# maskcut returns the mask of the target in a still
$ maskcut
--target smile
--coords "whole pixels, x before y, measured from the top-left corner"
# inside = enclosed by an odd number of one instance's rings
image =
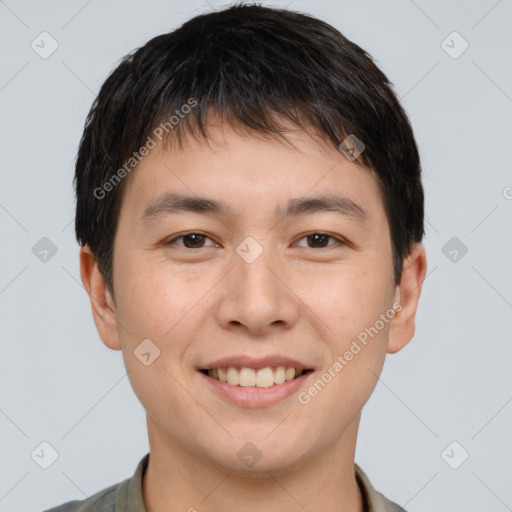
[[[266,366],[260,369],[256,369],[245,367],[228,367],[202,370],[202,372],[219,381],[233,386],[250,387],[267,388],[276,385],[280,385],[287,381],[290,381],[312,370],[303,370],[292,367],[279,366],[275,367]]]

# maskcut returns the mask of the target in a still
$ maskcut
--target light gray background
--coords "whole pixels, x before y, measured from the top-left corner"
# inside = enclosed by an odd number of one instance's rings
[[[427,200],[427,234],[424,240],[430,265],[419,310],[415,340],[400,353],[388,357],[381,379],[363,414],[356,459],[379,490],[412,512],[476,511],[497,512],[512,510],[512,338],[510,324],[512,317],[512,178],[510,155],[512,128],[512,4],[511,0],[451,1],[293,1],[289,8],[308,12],[329,22],[372,54],[394,84],[412,121],[421,151]],[[72,499],[80,499],[132,475],[139,458],[148,450],[144,412],[128,384],[120,352],[112,352],[101,343],[94,326],[87,296],[80,283],[77,244],[74,238],[73,164],[86,113],[105,78],[123,55],[158,34],[170,31],[192,16],[213,9],[205,1],[45,1],[0,1],[0,118],[2,122],[0,176],[0,318],[1,340],[0,377],[0,511],[38,511]],[[59,452],[58,460],[46,470],[39,467],[30,454],[45,440]],[[440,454],[454,440],[470,455],[458,469],[450,468]],[[30,46],[43,30],[49,32],[60,47],[44,60]],[[44,264],[31,251],[42,237],[49,237],[59,251]],[[441,250],[455,236],[469,249],[454,263]],[[456,60],[447,54],[462,49],[460,40],[448,38],[444,50],[440,43],[456,30],[470,45]],[[459,461],[461,447],[444,457],[452,463]]]

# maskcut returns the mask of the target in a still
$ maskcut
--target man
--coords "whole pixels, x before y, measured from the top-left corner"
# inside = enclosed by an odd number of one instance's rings
[[[376,512],[404,510],[376,491],[354,459],[361,410],[374,389],[387,353],[399,352],[413,337],[415,316],[426,268],[423,234],[423,193],[418,152],[411,127],[386,78],[365,52],[326,23],[296,12],[251,5],[238,5],[196,17],[173,32],[155,38],[122,61],[103,86],[88,117],[77,160],[75,181],[77,197],[76,232],[80,245],[81,278],[90,297],[95,324],[106,347],[121,351],[132,387],[146,410],[150,452],[141,459],[133,477],[80,501],[68,502],[52,511],[243,511]]]

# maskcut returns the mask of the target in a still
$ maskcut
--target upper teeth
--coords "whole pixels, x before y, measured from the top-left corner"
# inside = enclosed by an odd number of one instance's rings
[[[264,388],[269,387],[275,384],[281,384],[287,381],[294,379],[296,375],[302,374],[302,370],[297,370],[293,367],[277,366],[279,367],[266,367],[256,370],[246,367],[238,368],[234,367],[213,369],[208,370],[208,375],[222,382],[226,382],[230,385],[248,387],[257,387]]]

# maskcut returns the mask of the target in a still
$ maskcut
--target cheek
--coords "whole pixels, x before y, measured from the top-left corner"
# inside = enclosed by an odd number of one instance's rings
[[[190,406],[187,396],[183,391],[184,376],[181,370],[190,337],[190,321],[194,319],[192,312],[194,301],[194,294],[187,294],[176,278],[176,273],[163,272],[162,266],[154,263],[150,266],[143,266],[139,261],[139,268],[125,266],[119,274],[123,274],[124,279],[119,287],[119,302],[117,312],[124,363],[134,392],[149,414],[154,417],[159,416],[168,417],[165,421],[172,421],[173,417],[168,411],[175,411],[182,407]]]
[[[172,335],[171,333],[192,308],[197,299],[193,291],[194,287],[188,285],[180,276],[179,269],[171,272],[165,262],[153,261],[145,263],[142,257],[140,261],[125,260],[119,267],[118,280],[119,298],[117,306],[118,319],[126,328],[130,337],[138,339],[151,338],[156,342]]]
[[[306,307],[305,311],[309,309],[323,322],[325,331],[329,338],[346,341],[356,336],[363,330],[370,327],[392,306],[393,290],[391,273],[377,267],[369,270],[367,266],[361,268],[355,265],[347,265],[327,274],[311,276],[304,276],[299,278],[296,287],[302,291],[299,295],[303,300]]]
[[[176,267],[170,269],[167,262],[154,259],[146,261],[133,257],[131,263],[128,257],[119,267],[119,289],[117,313],[122,350],[126,368],[133,371],[134,390],[138,394],[138,384],[140,373],[145,374],[140,384],[145,389],[158,389],[157,379],[171,380],[174,375],[181,383],[183,379],[182,368],[187,367],[187,359],[192,342],[196,337],[203,313],[201,306],[201,299],[205,294],[205,284],[187,276]],[[155,360],[148,367],[144,366],[142,354],[151,353],[145,359]]]
[[[316,325],[321,326],[323,340],[327,347],[322,374],[318,376],[328,381],[323,392],[322,382],[310,391],[313,396],[321,388],[323,397],[318,400],[326,407],[332,408],[331,413],[336,416],[342,410],[356,410],[365,403],[373,390],[385,359],[390,323],[394,315],[392,304],[393,293],[392,274],[376,265],[363,265],[344,268],[322,279],[308,282],[307,288],[306,302],[322,321]]]

